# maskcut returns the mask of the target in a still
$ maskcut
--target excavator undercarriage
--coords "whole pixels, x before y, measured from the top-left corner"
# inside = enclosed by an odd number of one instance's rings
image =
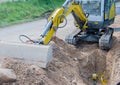
[[[99,47],[104,50],[109,50],[111,48],[112,44],[112,40],[113,32],[114,32],[113,28],[106,28],[103,30],[95,30],[97,29],[93,30],[94,29],[90,30],[92,29],[89,30],[89,27],[87,30],[83,32],[79,29],[77,29],[71,33],[66,36],[65,41],[70,44],[77,45],[81,42],[85,41],[83,42],[94,43],[99,43]]]

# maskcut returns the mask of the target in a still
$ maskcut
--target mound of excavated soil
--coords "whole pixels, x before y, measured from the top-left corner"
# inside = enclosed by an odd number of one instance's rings
[[[118,36],[116,37],[118,38],[114,39],[114,43],[113,47],[110,52],[103,51],[99,49],[98,48],[97,44],[82,44],[78,47],[75,47],[66,43],[62,40],[58,38],[56,38],[49,44],[53,45],[53,53],[54,58],[52,62],[50,64],[47,69],[43,69],[38,67],[39,66],[32,65],[28,65],[20,62],[20,61],[9,58],[5,58],[2,62],[2,67],[4,67],[9,68],[14,70],[17,76],[17,81],[13,83],[5,83],[2,85],[93,85],[93,82],[91,78],[91,75],[96,72],[97,73],[98,73],[100,79],[100,75],[105,71],[106,73],[105,78],[111,80],[108,82],[112,84],[110,85],[115,85],[115,83],[119,81],[120,78],[117,76],[120,76],[120,71],[119,73],[120,67],[120,58],[117,56],[120,56],[119,54],[120,48],[120,37]],[[100,83],[100,80],[97,82]],[[115,34],[117,35],[119,34]]]
[[[107,65],[107,72],[109,76],[110,74],[109,79],[109,84],[107,85],[116,85],[119,81],[120,83],[120,32],[115,33],[114,34],[116,37],[116,39],[114,39],[113,45],[112,49],[108,52],[106,59],[107,57],[106,61]]]

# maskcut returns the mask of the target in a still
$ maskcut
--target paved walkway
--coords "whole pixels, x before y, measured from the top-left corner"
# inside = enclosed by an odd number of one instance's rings
[[[38,39],[45,26],[47,22],[47,20],[43,19],[41,20],[35,21],[26,23],[24,24],[20,24],[8,27],[2,28],[0,28],[0,40],[8,42],[20,42],[19,37],[19,35],[24,34],[28,36],[33,39]],[[58,38],[64,39],[67,34],[71,32],[75,28],[73,22],[73,18],[71,18],[71,14],[70,16],[68,16],[67,20],[69,24],[66,24],[68,25],[64,28],[60,28],[57,32],[56,35],[60,37]]]

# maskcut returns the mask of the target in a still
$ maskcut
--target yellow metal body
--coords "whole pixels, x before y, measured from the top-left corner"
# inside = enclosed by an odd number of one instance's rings
[[[104,71],[100,78],[101,82],[102,85],[107,85],[107,80],[104,79],[105,72]]]
[[[92,80],[96,81],[98,78],[98,74],[94,73],[93,75],[92,73]]]
[[[63,8],[63,7],[58,9],[54,11],[48,20],[48,21],[52,20],[53,23],[50,29],[46,35],[43,39],[42,42],[43,40],[43,44],[48,44],[52,38],[52,37],[58,28],[59,24],[63,22],[64,20],[64,18],[63,17],[59,17],[62,15],[66,17],[67,16],[72,12],[73,12],[81,19],[79,20],[85,21],[85,23],[83,27],[80,29],[85,30],[87,29],[87,24],[88,20],[84,13],[83,12],[82,7],[78,4],[72,3],[69,7],[68,9]]]
[[[113,19],[115,16],[115,3],[112,3],[112,5],[110,9],[110,11],[109,20]]]
[[[106,2],[105,6],[106,10],[105,8],[106,11],[104,15],[104,19],[107,20],[111,20],[115,18],[116,13],[115,12],[115,7],[116,9],[114,0],[110,2],[110,0],[108,1],[109,0],[104,1]],[[107,4],[107,5],[106,6],[106,4]]]

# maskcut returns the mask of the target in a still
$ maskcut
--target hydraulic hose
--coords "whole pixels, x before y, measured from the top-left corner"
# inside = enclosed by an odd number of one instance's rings
[[[27,36],[25,35],[21,35],[20,34],[19,39],[22,43],[26,43],[27,42],[22,39],[23,37],[27,39],[29,41],[33,43],[35,43],[34,40],[33,40]]]

